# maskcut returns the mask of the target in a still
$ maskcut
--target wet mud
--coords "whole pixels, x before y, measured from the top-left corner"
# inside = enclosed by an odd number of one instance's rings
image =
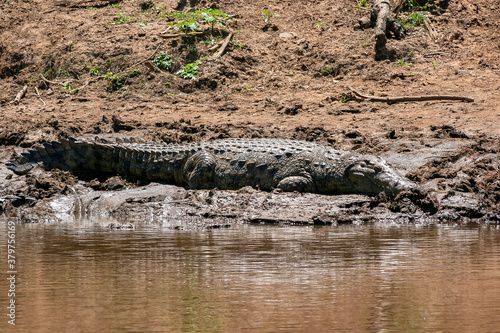
[[[247,187],[236,191],[210,190],[192,190],[166,184],[148,183],[141,179],[123,179],[119,176],[51,170],[47,171],[37,168],[22,176],[14,175],[4,167],[9,157],[23,149],[2,149],[0,208],[6,216],[26,222],[52,222],[82,219],[97,219],[110,228],[134,228],[138,225],[152,223],[174,228],[221,228],[236,223],[271,223],[291,225],[328,225],[342,223],[361,223],[379,221],[434,223],[439,221],[458,222],[497,223],[500,219],[500,151],[498,141],[468,138],[421,138],[417,141],[408,138],[396,140],[386,137],[361,138],[356,135],[341,133],[329,133],[325,137],[344,136],[351,142],[337,145],[357,147],[359,139],[373,144],[360,146],[362,151],[377,154],[385,159],[399,172],[418,184],[422,190],[418,192],[403,192],[394,198],[381,194],[373,196],[359,195],[323,195],[293,192],[266,192]],[[193,128],[182,128],[179,133],[192,132]]]
[[[113,228],[135,227],[137,223],[165,223],[174,228],[208,228],[243,223],[327,224],[381,220],[420,221],[499,222],[500,206],[500,3],[484,0],[435,1],[427,8],[403,8],[398,15],[407,19],[415,12],[426,15],[437,33],[433,37],[424,24],[406,26],[404,39],[388,38],[386,58],[377,58],[373,29],[359,26],[367,11],[358,9],[355,1],[318,2],[304,1],[254,2],[157,0],[152,8],[143,1],[90,1],[82,6],[56,6],[54,2],[13,0],[0,3],[0,213],[10,218],[33,222],[101,218]],[[263,192],[248,188],[237,191],[195,191],[107,174],[35,170],[24,176],[15,176],[4,165],[13,156],[34,145],[63,138],[95,135],[106,137],[133,137],[168,143],[196,142],[222,138],[284,138],[317,142],[338,149],[383,156],[396,170],[421,186],[423,193],[402,193],[397,197],[352,195],[330,196],[295,193]],[[205,36],[169,39],[160,36],[183,17],[205,8],[217,8],[235,19]],[[475,102],[442,101],[387,103],[355,98],[349,86],[371,96],[465,95]],[[184,79],[175,73],[200,59],[197,79]],[[172,68],[163,71],[153,64],[162,51],[173,58]],[[213,57],[229,30],[235,34],[220,57]],[[25,91],[23,98],[15,99],[20,91]]]

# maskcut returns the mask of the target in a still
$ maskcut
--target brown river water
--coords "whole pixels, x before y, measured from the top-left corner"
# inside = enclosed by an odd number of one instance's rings
[[[0,268],[4,277],[0,284],[1,331],[38,332],[500,332],[500,226],[417,225],[375,224],[317,227],[283,227],[272,225],[237,225],[230,228],[199,231],[191,230],[174,230],[153,225],[144,225],[134,230],[108,230],[104,224],[84,221],[58,224],[15,224],[15,327],[8,323],[9,292],[7,257],[7,221],[0,219]]]

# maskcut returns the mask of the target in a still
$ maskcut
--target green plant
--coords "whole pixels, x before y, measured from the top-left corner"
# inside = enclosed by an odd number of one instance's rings
[[[341,99],[341,103],[346,103],[351,99],[347,94],[343,94]]]
[[[104,76],[104,80],[108,80],[110,84],[108,88],[109,91],[115,91],[122,87],[126,80],[127,75],[122,74],[122,75],[113,74],[112,72],[109,72]]]
[[[227,26],[226,25],[225,20],[232,20],[232,17],[229,15],[224,13],[217,9],[210,9],[206,10],[201,10],[195,13],[195,17],[197,18],[201,16],[204,23],[209,24],[213,33],[215,26],[217,23],[223,27]]]
[[[66,51],[71,52],[73,46],[73,42],[71,41],[69,41],[66,45]]]
[[[176,23],[170,23],[169,25],[172,27],[179,27],[179,31],[182,33],[188,34],[197,30],[198,28],[199,27],[194,18],[188,20],[186,20]]]
[[[398,59],[397,61],[398,65],[402,66],[403,67],[409,67],[413,64],[410,63],[407,63],[406,61],[402,59]]]
[[[113,22],[110,22],[107,24],[112,25],[116,25],[125,23],[130,22],[131,22],[135,19],[132,17],[128,18],[124,17],[122,13],[117,13],[118,17],[113,20]]]
[[[238,40],[234,40],[233,43],[235,49],[239,49],[239,50],[243,49],[244,45],[244,43],[243,42]]]
[[[355,10],[356,12],[364,8],[368,8],[367,3],[368,0],[357,0],[358,7]]]
[[[402,4],[402,9],[407,10],[413,10],[420,9],[427,10],[428,6],[434,3],[436,1],[434,0],[404,0]]]
[[[67,82],[63,84],[63,88],[67,89],[69,92],[70,93],[74,93],[74,94],[78,93],[78,89],[76,88],[73,89],[68,82]]]
[[[140,77],[142,74],[140,70],[141,69],[135,69],[133,70],[128,73],[128,77],[132,78],[133,77]]]
[[[332,70],[333,69],[327,66],[321,71],[326,75],[327,75],[331,73]]]
[[[100,67],[97,66],[93,68],[89,68],[91,69],[89,71],[91,75],[98,75],[100,72]]]
[[[436,69],[436,61],[434,60],[432,64],[434,69]]]
[[[275,17],[279,17],[279,15],[274,12],[266,11],[268,10],[263,10],[262,12],[264,19],[264,20],[266,24],[271,24],[272,18]]]
[[[329,24],[330,23],[324,22],[317,22],[316,25],[316,27],[320,32],[328,30]]]
[[[164,71],[170,71],[171,67],[172,67],[173,61],[172,56],[164,54],[166,53],[162,51],[161,51],[159,56],[153,59],[152,61],[153,65]]]
[[[410,26],[416,26],[424,24],[424,22],[427,17],[427,15],[420,13],[415,12],[403,17],[402,17],[397,20],[401,25],[404,29]]]
[[[197,77],[199,66],[201,62],[201,59],[193,63],[189,63],[185,65],[184,69],[179,70],[176,74],[185,79],[196,79]]]
[[[150,9],[155,7],[155,6],[153,2],[154,1],[145,1],[141,3],[140,2],[140,7],[143,11],[146,10]]]
[[[106,6],[107,7],[113,7],[121,9],[121,5],[117,3],[115,4],[111,4],[111,3]]]

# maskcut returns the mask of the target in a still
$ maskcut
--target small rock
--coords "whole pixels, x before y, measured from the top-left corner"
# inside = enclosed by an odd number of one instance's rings
[[[371,20],[369,16],[365,16],[358,20],[359,28],[362,29],[367,29],[369,28],[371,24]]]
[[[295,38],[298,36],[295,33],[291,32],[282,32],[284,33],[280,33],[279,36],[281,38],[287,39],[290,38]]]
[[[111,191],[120,189],[124,188],[125,184],[123,180],[119,177],[117,176],[115,177],[110,178],[104,183],[103,188],[106,190]]]

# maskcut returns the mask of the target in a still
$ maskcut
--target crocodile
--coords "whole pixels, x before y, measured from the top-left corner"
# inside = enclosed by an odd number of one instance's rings
[[[74,172],[88,170],[93,172],[138,177],[146,180],[182,186],[192,189],[208,189],[235,190],[247,186],[266,191],[277,189],[288,192],[296,191],[324,194],[344,194],[353,193],[373,195],[383,192],[393,197],[402,191],[416,189],[417,185],[399,174],[380,157],[338,150],[327,146],[311,142],[283,139],[222,139],[204,142],[177,144],[155,143],[133,138],[107,139],[99,137],[89,137],[75,138],[71,137],[37,146],[19,155],[6,164],[15,174],[23,175],[38,165],[47,170],[55,168]]]

